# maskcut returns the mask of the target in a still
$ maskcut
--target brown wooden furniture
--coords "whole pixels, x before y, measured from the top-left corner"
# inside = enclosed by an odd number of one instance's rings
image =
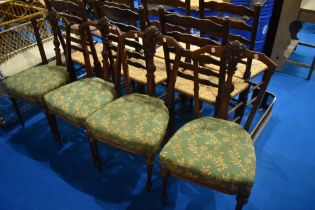
[[[99,18],[106,17],[115,26],[110,28],[110,34],[107,38],[110,43],[109,57],[110,63],[110,72],[113,80],[115,79],[114,72],[114,68],[115,62],[117,58],[118,53],[118,36],[131,30],[144,30],[146,26],[144,19],[143,13],[143,9],[140,8],[138,11],[129,9],[125,4],[121,4],[117,3],[114,4],[106,2],[96,1],[94,4],[94,8]],[[138,48],[136,49],[134,45],[129,48],[130,51],[139,50]],[[135,42],[139,42],[141,40],[137,39],[132,43],[135,45]],[[140,29],[136,26],[139,25]]]
[[[206,63],[213,63],[209,55],[220,57],[219,85],[213,87],[217,89],[215,112],[215,117],[220,119],[203,117],[188,123],[178,131],[169,141],[162,150],[160,154],[161,162],[161,173],[163,180],[163,188],[162,201],[166,203],[167,197],[167,192],[168,178],[170,174],[176,177],[211,188],[218,191],[229,194],[236,195],[237,202],[236,209],[239,210],[246,204],[254,182],[255,172],[255,155],[254,148],[249,135],[246,131],[251,123],[263,97],[271,77],[277,66],[262,53],[258,53],[248,50],[238,41],[229,42],[226,47],[220,46],[207,46],[193,52],[192,55],[194,75],[192,76],[194,82],[195,116],[199,118],[199,91],[204,82],[202,78],[198,77],[201,71],[200,67],[204,68]],[[269,66],[264,73],[264,81],[259,87],[259,91],[253,103],[247,119],[244,128],[232,122],[227,121],[229,113],[235,111],[235,107],[229,110],[229,103],[235,87],[233,82],[237,64],[241,62],[243,58],[250,59],[257,59]]]
[[[82,18],[85,8],[83,2],[79,1],[75,3],[74,1],[68,2],[56,0],[47,0],[46,4],[49,9],[49,16],[57,21],[52,23],[54,29],[54,33],[60,32],[58,23],[61,18],[66,34],[64,45],[65,46],[67,69],[73,72],[73,53],[69,53],[73,49],[83,50],[82,52],[85,62],[84,64],[87,71],[87,78],[77,81],[50,92],[44,96],[44,101],[49,115],[52,119],[50,125],[55,138],[58,143],[61,143],[60,136],[55,119],[55,114],[68,122],[79,127],[84,127],[84,122],[86,118],[107,103],[111,101],[115,98],[115,93],[113,85],[103,80],[102,76],[106,75],[106,70],[107,66],[103,66],[99,69],[92,68],[90,60],[99,61],[90,55],[90,49],[93,49],[93,41],[89,30],[87,30],[81,26],[84,20]],[[71,32],[75,31],[73,27],[74,24],[78,24],[79,36],[73,37]],[[103,43],[103,47],[106,47],[106,43]],[[96,75],[102,78],[96,78],[95,75]],[[81,49],[77,45],[80,43]],[[60,58],[56,58],[60,63]],[[107,60],[106,56],[103,60]]]
[[[79,37],[81,36],[78,26],[83,22],[87,21],[88,19],[86,12],[85,4],[82,3],[82,8],[74,6],[80,1],[75,0],[71,0],[65,4],[61,1],[52,1],[46,0],[46,6],[49,12],[50,11],[56,12],[68,18],[72,16],[71,20],[72,26],[71,25],[72,30],[71,31],[72,35],[70,37],[71,41],[73,44],[71,45],[72,53],[71,57],[73,62],[79,64],[83,67],[85,66],[85,61],[83,55],[83,50],[81,41]],[[95,42],[94,44],[89,46],[89,52],[92,66],[95,70],[95,72],[100,72],[101,68],[99,60],[101,57],[97,58],[97,52],[102,52],[102,44]],[[56,29],[64,51],[66,50],[66,46],[62,32],[66,30],[63,25],[59,25],[56,22],[55,31]],[[90,32],[88,32],[87,37],[91,42],[92,36]],[[73,68],[73,64],[68,67]],[[69,14],[69,17],[66,15]]]
[[[155,154],[162,142],[167,131],[169,116],[168,110],[171,106],[173,88],[169,85],[166,104],[160,99],[154,97],[155,89],[155,72],[157,68],[155,64],[154,56],[157,45],[163,45],[172,46],[176,52],[176,57],[174,65],[172,65],[172,72],[176,72],[179,65],[179,62],[182,51],[182,47],[171,37],[163,36],[157,28],[153,27],[149,27],[144,32],[134,31],[130,31],[119,36],[119,53],[117,71],[116,77],[120,77],[121,67],[125,76],[125,86],[127,93],[131,93],[129,86],[129,74],[130,66],[126,57],[129,54],[127,48],[131,40],[139,38],[143,40],[142,49],[144,50],[147,75],[147,94],[128,94],[120,98],[109,104],[99,111],[87,119],[86,123],[87,131],[90,136],[90,140],[94,156],[95,165],[100,169],[101,168],[96,141],[97,140],[126,151],[136,154],[146,156],[147,166],[147,179],[146,186],[149,191],[151,185],[152,169]]]
[[[200,12],[200,18],[207,18],[214,21],[218,23],[222,22],[222,17],[212,16],[208,17],[204,15],[207,10],[214,12],[217,12],[225,15],[229,15],[231,19],[231,27],[229,40],[233,40],[237,40],[246,45],[250,50],[254,50],[259,21],[261,6],[259,3],[255,4],[254,9],[251,9],[244,6],[239,5],[235,5],[228,3],[222,3],[211,1],[206,3],[205,0],[199,0]],[[247,59],[249,60],[244,60],[237,66],[237,70],[235,76],[246,80],[250,80],[265,71],[267,66],[258,60]],[[238,100],[238,104],[243,103],[242,108],[238,110],[235,114],[235,119],[238,118],[240,122],[246,106],[250,89],[249,85],[248,88],[241,93]],[[249,34],[249,38],[235,34],[231,32],[232,29],[246,32]],[[253,22],[250,24],[247,22]],[[218,71],[218,68],[214,69]],[[256,93],[253,94],[256,95]]]
[[[230,23],[231,25],[230,35],[229,39],[233,41],[233,40],[237,40],[246,45],[250,50],[254,50],[259,22],[260,13],[261,7],[259,3],[255,5],[254,9],[239,5],[235,5],[228,3],[219,2],[211,1],[199,0],[200,19],[209,19],[217,23],[222,23],[223,16],[229,16],[231,21]],[[246,79],[255,77],[266,69],[266,66],[261,63],[262,62],[257,61],[254,63],[250,60],[242,62],[244,64],[240,64],[236,73],[236,76]],[[239,35],[232,32],[233,28],[235,30],[241,31],[248,34],[248,38],[244,36]],[[217,12],[219,16],[206,16],[206,11]],[[251,21],[251,24],[247,23]],[[203,36],[202,32],[200,36]]]
[[[117,34],[117,30],[113,30],[108,38],[111,44],[110,43],[111,52],[110,56],[110,60],[112,60],[111,71],[113,76],[114,61],[117,57],[118,43],[118,36],[131,30],[135,30],[142,31],[146,28],[146,23],[144,17],[144,11],[141,6],[136,12],[126,8],[113,6],[103,3],[95,3],[95,9],[99,17],[106,17],[110,19],[111,23],[118,27],[121,33]],[[146,66],[145,62],[144,51],[141,38],[136,38],[125,43],[127,51],[128,56],[126,57],[129,68],[128,77],[131,81],[126,80],[126,75],[122,74],[124,72],[115,72],[124,76],[125,82],[130,83],[136,83],[140,85],[147,85],[146,70]],[[155,62],[156,68],[155,75],[155,84],[160,84],[166,81],[167,79],[166,69],[164,59],[155,57]],[[121,85],[120,77],[116,76],[118,79],[115,84],[116,84],[116,88],[120,90],[120,83]],[[140,29],[131,24],[129,23],[138,23]]]
[[[303,45],[309,47],[315,47],[315,43],[307,43],[299,41],[297,35],[300,29],[302,28],[303,22],[315,22],[315,2],[311,0],[297,0],[295,1],[284,1],[279,9],[278,14],[280,17],[277,28],[272,35],[275,37],[273,44],[272,49],[271,57],[278,65],[280,69],[283,68],[284,64],[288,63],[309,69],[307,80],[311,80],[310,79],[315,68],[315,56],[310,64],[293,61],[288,59],[298,45]]]
[[[185,1],[179,0],[174,0],[170,1],[166,0],[141,0],[143,6],[145,10],[146,20],[148,24],[148,25],[152,25],[158,27],[159,27],[159,22],[154,20],[150,20],[150,18],[154,18],[152,17],[158,18],[158,11],[157,6],[162,5],[160,6],[169,7],[182,8],[184,11],[185,15],[190,16],[190,10],[191,12],[190,5],[190,0],[183,0]]]
[[[192,51],[208,45],[224,45],[228,42],[229,28],[229,20],[225,18],[223,25],[217,24],[210,20],[196,18],[188,16],[183,16],[166,12],[163,8],[159,8],[159,14],[161,30],[163,34],[173,37],[180,43],[183,45],[189,45],[191,49],[185,49],[181,61],[176,81],[175,88],[181,95],[181,100],[182,104],[186,103],[186,98],[182,96],[187,96],[193,99],[193,81],[187,78],[189,75],[193,75],[191,57],[192,59]],[[174,57],[174,52],[170,49],[164,47],[164,49],[158,49],[157,56],[165,57],[166,64],[172,64]],[[213,103],[216,99],[209,95],[210,91],[203,90],[200,96],[204,102]],[[186,28],[194,29],[208,35],[208,37],[198,37],[185,31]],[[218,72],[212,71],[203,72],[206,81],[209,75],[218,75]],[[212,58],[213,63],[212,67],[217,67],[220,65],[219,58]],[[192,100],[189,101],[191,108]],[[178,113],[184,116],[182,113]]]
[[[52,125],[55,119],[49,114],[44,104],[43,99],[44,94],[70,82],[74,74],[71,69],[66,69],[62,66],[60,48],[59,50],[60,40],[55,31],[55,29],[53,34],[56,58],[56,65],[48,65],[48,62],[43,45],[40,34],[39,28],[37,25],[36,20],[43,17],[41,15],[32,17],[30,21],[31,21],[39,50],[42,60],[42,65],[37,67],[33,67],[24,71],[14,75],[4,80],[3,83],[18,117],[20,122],[24,127],[24,122],[18,106],[16,100],[16,99],[20,99],[41,106],[47,118],[50,125]],[[48,19],[51,23],[58,20],[54,19],[56,18],[48,14]]]

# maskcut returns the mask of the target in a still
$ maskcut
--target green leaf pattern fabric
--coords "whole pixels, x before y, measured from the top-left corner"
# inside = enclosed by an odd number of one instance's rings
[[[30,68],[4,80],[3,83],[5,87],[8,94],[12,96],[17,98],[26,100],[34,103],[38,103],[43,104],[43,96],[47,93],[66,84],[70,81],[68,74],[65,68],[61,66],[51,65],[41,65],[41,66]]]
[[[85,79],[76,81],[72,83],[62,87],[49,93],[44,96],[45,102],[49,110],[53,111],[56,114],[80,126],[84,125],[85,119],[101,108],[106,104],[114,100],[116,96],[114,85],[99,78],[87,78]]]
[[[167,168],[174,174],[193,181],[219,187],[231,193],[244,192],[250,192],[253,184],[256,171],[256,162],[255,153],[252,141],[248,133],[239,125],[235,123],[219,119],[204,117],[190,122],[185,125],[173,136],[160,153],[161,165]]]
[[[168,124],[169,118],[168,110],[163,101],[159,99],[146,95],[134,93],[134,94],[126,95],[110,103],[87,119],[86,126],[88,133],[96,139],[109,144],[114,145],[139,154],[151,154],[156,151],[165,136]]]

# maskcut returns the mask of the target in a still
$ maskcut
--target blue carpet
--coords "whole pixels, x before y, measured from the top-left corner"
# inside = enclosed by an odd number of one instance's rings
[[[225,195],[175,178],[170,178],[169,193],[169,203],[167,207],[163,207],[160,203],[161,185],[158,160],[154,167],[153,186],[151,192],[146,192],[144,188],[146,176],[145,159],[104,145],[100,145],[101,157],[105,169],[100,174],[94,167],[91,160],[89,146],[83,131],[59,120],[58,123],[62,137],[63,145],[59,147],[55,144],[44,116],[38,109],[32,108],[25,111],[26,127],[22,128],[12,121],[6,129],[0,130],[0,210],[72,210],[127,209],[133,210],[178,209],[197,210],[214,209],[218,210],[233,209],[235,204],[234,196]],[[308,73],[305,69],[290,65],[285,65],[284,71],[276,73],[271,82],[269,89],[276,94],[278,99],[273,110],[273,115],[266,127],[255,144],[257,159],[257,174],[251,197],[245,209],[264,210],[268,209],[285,210],[315,209],[313,191],[315,187],[314,179],[315,175],[315,131],[314,127],[315,113],[315,98],[313,92],[315,88],[315,74],[310,82],[305,80]],[[292,56],[293,59],[310,62],[315,50],[299,46]],[[315,25],[305,24],[300,34],[301,40],[315,43]]]

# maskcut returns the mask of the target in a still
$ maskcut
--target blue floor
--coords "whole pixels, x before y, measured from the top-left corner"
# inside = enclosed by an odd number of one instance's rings
[[[169,184],[170,193],[168,206],[164,207],[160,204],[161,184],[159,173],[159,164],[155,164],[154,169],[153,187],[151,192],[146,192],[144,188],[146,173],[145,161],[142,157],[134,156],[116,149],[102,145],[100,148],[104,170],[100,174],[94,167],[91,160],[89,147],[84,132],[61,121],[58,122],[62,136],[63,146],[57,146],[54,142],[44,115],[33,108],[26,108],[24,114],[27,120],[25,129],[12,122],[8,128],[0,130],[0,210],[84,210],[115,209],[152,210],[156,209],[219,210],[233,209],[235,204],[234,196],[225,195],[172,177]],[[286,64],[283,72],[277,72],[272,79],[269,89],[277,95],[277,99],[271,119],[255,144],[257,159],[257,175],[250,199],[245,209],[258,210],[276,209],[274,210],[315,209],[314,195],[315,183],[315,130],[314,126],[315,116],[315,74],[310,81],[306,81],[307,70]],[[301,46],[292,55],[293,59],[310,62],[315,51]],[[301,40],[315,43],[315,25],[306,24],[300,34]]]

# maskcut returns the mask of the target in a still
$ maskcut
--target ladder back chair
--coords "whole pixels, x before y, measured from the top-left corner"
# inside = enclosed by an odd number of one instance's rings
[[[256,170],[256,163],[255,152],[252,140],[250,136],[247,132],[260,103],[272,75],[276,68],[276,65],[262,53],[258,53],[248,50],[238,41],[233,41],[225,46],[207,46],[193,52],[195,95],[196,102],[195,116],[199,118],[198,100],[199,102],[198,91],[202,81],[198,78],[199,66],[211,61],[208,56],[210,54],[221,58],[219,83],[217,86],[217,96],[215,114],[215,118],[203,117],[194,120],[188,123],[178,130],[165,146],[160,153],[161,165],[161,173],[163,181],[162,201],[166,203],[167,197],[167,192],[168,178],[170,174],[174,176],[227,194],[236,195],[237,202],[236,209],[240,210],[247,202],[254,182]],[[234,87],[232,80],[235,73],[237,64],[244,58],[250,59],[256,59],[266,64],[268,67],[264,74],[264,79],[259,88],[259,92],[256,98],[252,103],[252,108],[250,111],[244,127],[228,120],[228,115],[232,110],[228,109],[229,103]]]
[[[175,89],[180,95],[181,101],[183,105],[186,101],[186,97],[190,98],[189,103],[189,108],[191,108],[194,95],[194,89],[193,80],[189,79],[193,74],[192,54],[192,51],[208,45],[224,45],[227,43],[229,34],[229,19],[225,17],[223,24],[218,24],[210,20],[203,19],[199,19],[192,17],[178,15],[165,12],[164,8],[159,8],[161,30],[163,34],[173,37],[182,45],[187,44],[191,45],[191,49],[185,49],[183,54],[176,80]],[[203,99],[203,102],[207,102],[213,104],[215,103],[215,97],[211,93],[208,86],[204,85],[199,96]],[[174,58],[174,53],[172,49],[163,47],[165,49],[158,49],[158,55],[165,55],[165,60],[167,64],[172,63]],[[218,78],[218,72],[212,70],[212,69],[207,68],[202,70],[200,75],[205,80],[216,78]],[[202,32],[203,34],[207,34],[207,37],[201,37],[183,32],[186,27],[192,28]],[[211,66],[214,67],[219,68],[220,64],[220,59],[213,56],[211,56],[212,62]],[[237,79],[236,83],[242,79]],[[184,116],[183,113],[179,113]]]
[[[170,7],[183,9],[184,11],[184,15],[189,17],[191,13],[190,0],[174,0],[170,1],[164,0],[141,0],[143,6],[145,11],[145,15],[146,23],[149,26],[155,26],[159,28],[160,28],[159,14],[158,9],[159,6]],[[187,27],[185,29],[185,33],[189,33],[191,32],[191,28]],[[186,43],[186,49],[190,49],[190,45]],[[163,55],[163,53],[159,52],[158,51],[157,55]]]
[[[191,45],[191,49],[194,50],[207,45],[224,45],[227,43],[229,34],[229,24],[230,22],[228,18],[224,19],[222,24],[218,24],[210,20],[199,19],[189,16],[184,16],[172,13],[167,12],[163,7],[159,7],[159,17],[161,32],[166,35],[174,37],[179,43],[183,44],[187,44]],[[206,34],[210,37],[200,37],[185,31],[186,28],[194,29],[200,31],[204,34]],[[191,50],[186,48],[184,55],[186,57],[191,57]],[[162,53],[163,49],[157,53]]]
[[[110,62],[110,73],[113,81],[115,78],[115,72],[114,68],[118,53],[118,36],[131,30],[145,30],[145,24],[143,20],[143,9],[135,10],[131,10],[128,6],[124,4],[114,3],[109,3],[106,1],[94,1],[94,8],[99,19],[106,17],[114,26],[109,28],[110,33],[107,37],[110,44],[109,56]],[[134,48],[131,48],[130,51],[134,50]],[[139,42],[138,38],[135,42],[137,41]],[[136,26],[139,25],[139,27]]]
[[[234,5],[230,3],[219,2],[211,1],[199,0],[199,13],[201,19],[209,19],[213,21],[218,23],[222,23],[223,17],[221,16],[230,16],[230,25],[231,27],[229,39],[230,41],[237,40],[246,45],[250,50],[254,50],[259,22],[261,7],[258,2],[255,6],[253,10],[245,6],[239,5]],[[242,61],[238,66],[238,69],[235,76],[246,79],[252,78],[256,76],[265,70],[266,66],[262,62],[258,61],[254,62],[250,59],[246,61]],[[219,14],[216,16],[207,16],[207,11],[212,12],[216,12]],[[238,34],[232,30],[244,33],[244,35]],[[205,35],[201,33],[201,36]]]
[[[163,36],[156,27],[149,27],[144,32],[134,31],[127,32],[119,37],[119,61],[125,72],[129,70],[126,58],[127,54],[125,49],[125,45],[130,38],[141,38],[143,41],[146,64],[147,72],[147,94],[131,93],[131,91],[127,91],[128,94],[107,105],[87,119],[86,124],[87,131],[90,136],[90,141],[94,146],[92,147],[95,164],[100,170],[101,166],[98,153],[96,140],[135,154],[146,156],[147,168],[147,177],[146,186],[148,191],[151,186],[152,170],[155,153],[163,142],[168,127],[169,117],[169,111],[172,101],[172,90],[171,86],[168,87],[166,105],[162,99],[154,97],[155,88],[154,81],[154,72],[156,69],[154,57],[156,46],[164,44],[172,46],[177,53],[174,65],[171,65],[174,73],[179,66],[179,62],[182,51],[182,47],[171,37]]]
[[[94,41],[89,38],[91,38],[88,33],[89,30],[83,27],[81,23],[78,27],[80,33],[79,38],[73,39],[70,34],[73,30],[72,26],[79,17],[73,15],[69,12],[65,13],[61,12],[53,15],[62,19],[66,32],[66,39],[65,41],[67,61],[67,68],[72,70],[72,64],[73,66],[71,48],[78,40],[83,48],[83,57],[84,57],[87,74],[86,78],[78,80],[48,93],[44,97],[44,101],[50,115],[54,120],[56,115],[66,121],[76,126],[84,128],[84,123],[87,117],[91,115],[106,104],[115,99],[116,95],[114,85],[104,80],[104,78],[95,77],[96,75],[100,77],[107,74],[101,72],[106,71],[107,66],[103,66],[100,72],[95,72],[90,62],[92,59],[89,55],[89,48]],[[73,11],[79,11],[85,7],[82,1],[77,4],[69,2],[51,0],[49,3],[54,11],[56,11],[53,7],[67,7],[68,10]],[[59,131],[55,120],[52,121],[51,127],[53,134],[57,142],[61,143]],[[101,45],[106,48],[106,42]],[[107,58],[102,59],[107,61]]]
[[[110,5],[114,6],[116,4],[126,6],[126,8],[131,9],[131,10],[135,9],[134,2],[135,4],[135,0],[91,0],[94,1],[105,2],[109,4]]]
[[[105,8],[101,9],[103,4],[103,6],[104,6],[117,8],[122,9],[130,10],[137,14],[139,9],[134,7],[134,0],[127,1],[125,0],[114,1],[100,0],[94,0],[94,10],[96,11],[98,18],[100,18],[104,16],[108,16],[109,19],[116,18],[117,23],[118,21],[119,23],[120,19],[117,19],[117,13],[120,18],[120,12],[116,10],[116,11],[111,12],[110,10]],[[140,24],[139,18],[135,18],[133,14],[129,12],[127,12],[126,16],[121,19],[124,23],[127,23],[136,27],[141,27],[141,22]],[[128,20],[128,15],[131,15],[131,20]]]
[[[158,14],[158,10],[157,6],[164,6],[169,7],[180,8],[184,10],[184,14],[187,16],[190,16],[191,9],[190,8],[190,0],[183,0],[185,1],[179,0],[174,0],[170,1],[166,0],[141,0],[141,2],[145,10],[145,15],[147,23],[151,26],[155,26],[159,28],[159,23],[158,19],[159,15]]]
[[[206,2],[203,0],[199,0],[200,8],[200,18],[206,18],[218,22],[222,22],[222,18],[215,16],[206,16],[206,11],[217,12],[222,14],[231,16],[231,27],[230,40],[237,40],[246,45],[250,50],[254,50],[255,46],[257,32],[259,24],[260,13],[261,9],[261,6],[258,2],[254,7],[254,9],[239,5],[235,5],[228,3],[213,2],[213,1]],[[246,80],[251,82],[253,78],[262,73],[267,69],[266,65],[258,60],[249,59],[245,59],[240,63],[238,64],[237,69],[235,76]],[[238,110],[235,114],[235,118],[237,118],[241,121],[245,110],[250,90],[248,85],[248,89],[244,91],[239,96],[237,103],[238,104],[242,103],[242,108]],[[235,30],[245,32],[243,36],[235,33],[231,30]],[[257,93],[257,89],[255,89],[253,95],[254,97]],[[246,38],[246,32],[248,36]],[[219,70],[217,67],[215,70]]]
[[[137,12],[127,9],[110,6],[106,4],[102,3],[103,4],[96,4],[95,8],[100,18],[101,17],[107,17],[115,27],[110,27],[111,34],[107,37],[110,43],[110,47],[111,51],[110,56],[111,63],[113,64],[117,58],[117,52],[119,47],[118,42],[118,37],[124,33],[127,33],[131,30],[141,31],[145,30],[146,26],[143,13],[144,11],[142,7],[139,8]],[[126,59],[129,68],[128,77],[133,83],[136,82],[141,85],[147,85],[145,60],[142,40],[139,36],[138,38],[132,38],[125,42],[125,47],[127,55]],[[167,79],[166,69],[164,59],[155,57],[155,63],[156,67],[155,76],[155,84],[160,84],[166,81]],[[111,65],[111,72],[112,78],[117,78],[116,85],[116,89],[120,90],[121,79],[121,75],[125,77],[125,82],[130,82],[126,80],[126,76],[123,71],[120,72],[114,71],[114,65]],[[130,25],[130,21],[133,22],[138,22],[140,26],[140,29],[134,26],[135,25]],[[114,76],[114,72],[120,75],[118,76]],[[120,30],[116,30],[117,27]],[[129,85],[125,86],[129,88]],[[117,62],[118,64],[121,62]]]
[[[73,63],[80,64],[82,69],[85,65],[85,61],[83,55],[83,49],[80,36],[79,25],[84,22],[88,20],[86,12],[86,5],[82,1],[76,0],[67,1],[57,0],[45,0],[46,8],[53,13],[58,13],[58,15],[67,18],[71,23],[71,37],[70,35],[71,43],[71,59]],[[93,44],[92,34],[87,30],[86,42],[90,44],[88,46],[91,62],[92,67],[95,68],[95,72],[99,72],[101,68],[99,60],[100,58],[97,57],[97,52],[102,52],[102,44],[98,43]],[[66,46],[65,41],[63,35],[64,30],[65,32],[65,26],[59,24],[61,23],[57,21],[56,23],[53,23],[55,28],[57,32],[63,48],[66,52]],[[69,68],[73,68],[73,64],[69,64]]]
[[[60,42],[59,38],[53,28],[53,43],[55,48],[56,60],[56,65],[50,64],[48,66],[48,61],[46,56],[44,47],[40,35],[39,28],[37,24],[37,19],[43,18],[41,16],[37,16],[30,20],[33,28],[38,47],[41,57],[42,61],[42,65],[30,68],[26,70],[7,78],[3,82],[3,84],[16,113],[20,123],[24,128],[24,122],[16,100],[18,99],[32,103],[41,106],[48,120],[50,125],[52,118],[49,116],[45,106],[44,105],[43,96],[47,93],[68,83],[72,81],[70,75],[74,75],[69,68],[67,72],[66,68],[62,66],[61,58],[61,54],[59,48]]]

